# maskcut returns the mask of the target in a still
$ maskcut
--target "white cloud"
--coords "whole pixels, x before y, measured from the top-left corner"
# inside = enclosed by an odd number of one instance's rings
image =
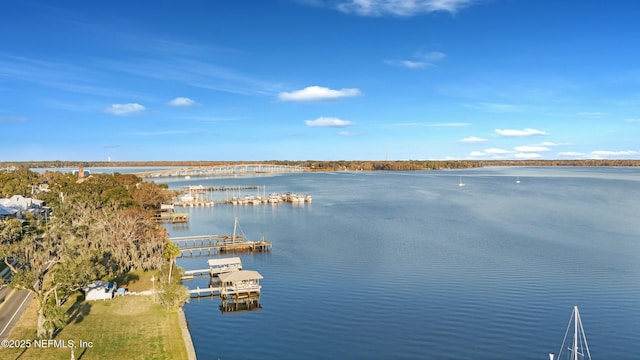
[[[547,135],[547,133],[546,132],[534,129],[527,128],[523,130],[501,129],[497,129],[494,131],[498,134],[503,136],[516,137],[534,136],[541,135]]]
[[[189,98],[185,97],[177,97],[168,102],[168,105],[178,107],[188,107],[197,105],[197,103],[193,100]]]
[[[341,131],[337,134],[343,136],[357,136],[358,134],[358,133],[346,131]]]
[[[137,103],[129,103],[125,104],[113,104],[109,107],[105,109],[105,112],[114,114],[115,115],[126,115],[141,112],[145,110],[145,107]]]
[[[521,159],[532,159],[541,158],[542,156],[542,155],[535,153],[517,153],[513,156],[516,158]]]
[[[419,53],[414,56],[416,60],[386,60],[385,63],[392,65],[404,67],[408,68],[413,69],[423,68],[429,66],[434,66],[437,61],[444,59],[447,56],[443,53],[439,52],[430,52],[425,54]]]
[[[471,137],[467,137],[460,140],[460,142],[469,143],[476,143],[485,142],[489,140],[472,136]]]
[[[314,86],[310,86],[300,90],[289,92],[281,92],[278,97],[282,100],[287,101],[314,101],[334,99],[346,97],[352,97],[361,95],[360,89],[354,88],[345,88],[338,90],[331,89],[326,87]]]
[[[306,125],[310,127],[344,127],[348,126],[353,125],[353,122],[346,120],[342,120],[338,118],[330,117],[321,117],[315,120],[305,120]]]
[[[592,150],[591,155],[600,156],[622,156],[639,155],[640,153],[640,152],[631,150],[632,151],[611,151],[599,150],[597,151],[593,151]]]
[[[386,15],[405,16],[413,16],[424,13],[429,13],[441,11],[444,12],[455,13],[464,6],[471,4],[472,0],[341,0],[337,6],[338,10],[348,13],[353,13],[363,16],[382,16]]]
[[[578,152],[574,152],[568,151],[570,152],[559,152],[558,155],[564,156],[568,156],[581,157],[585,156],[588,154]]]
[[[385,63],[392,65],[409,68],[412,69],[423,68],[432,64],[423,61],[401,60],[385,60]]]
[[[444,59],[446,56],[446,54],[436,51],[432,51],[434,52],[424,53],[420,53],[416,54],[416,57],[421,58],[425,60],[430,62],[437,61]]]
[[[512,151],[496,148],[488,148],[490,149],[485,149],[484,153],[485,152],[487,154],[507,154],[512,153]]]
[[[561,145],[561,144],[550,142],[543,142],[538,145],[543,146],[557,146]]]
[[[472,151],[470,154],[470,156],[476,157],[480,156],[484,156],[486,154],[480,151]]]
[[[519,152],[534,152],[549,151],[551,150],[547,147],[541,146],[516,146],[514,149]]]

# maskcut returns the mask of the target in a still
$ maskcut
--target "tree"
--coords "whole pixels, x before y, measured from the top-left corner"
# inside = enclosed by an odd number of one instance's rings
[[[0,223],[0,256],[11,270],[13,274],[12,286],[32,292],[37,303],[37,337],[50,339],[65,323],[65,314],[60,305],[84,285],[107,274],[114,275],[137,269],[147,270],[160,268],[163,264],[163,251],[167,236],[166,230],[155,222],[148,211],[144,210],[133,196],[140,186],[150,195],[141,199],[154,199],[153,194],[162,194],[166,189],[153,190],[155,184],[147,185],[136,176],[96,174],[81,183],[72,174],[44,173],[41,179],[26,169],[0,176],[0,184],[7,185],[1,190],[13,192],[20,189],[23,195],[30,195],[24,191],[41,182],[49,185],[50,192],[38,194],[53,210],[53,218],[45,225],[37,218],[27,218],[24,227],[20,221],[12,220]],[[170,288],[167,294],[172,294],[170,304],[182,299],[183,290]],[[16,260],[15,266],[9,259]]]
[[[170,269],[169,270],[168,281],[170,284],[172,275],[173,263],[174,263],[176,258],[181,252],[179,246],[174,243],[169,241],[166,245],[164,251],[164,257],[169,260]]]

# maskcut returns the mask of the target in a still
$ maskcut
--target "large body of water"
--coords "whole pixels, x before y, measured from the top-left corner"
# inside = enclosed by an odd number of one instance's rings
[[[173,189],[186,185],[265,185],[266,193],[290,191],[313,195],[313,203],[302,205],[217,206],[210,208],[187,208],[192,216],[188,227],[168,226],[171,236],[232,233],[234,217],[238,217],[245,236],[256,241],[262,236],[274,243],[271,254],[240,254],[245,269],[257,270],[264,276],[260,311],[220,313],[218,298],[193,299],[184,307],[198,359],[548,359],[548,352],[558,353],[574,304],[579,306],[593,359],[640,359],[640,201],[640,168],[539,168],[517,167],[430,172],[379,172],[307,173],[255,178],[203,179],[169,183]],[[206,268],[207,257],[180,258],[177,264],[186,269]],[[209,279],[197,278],[184,285],[206,287]],[[466,186],[458,187],[460,176]]]

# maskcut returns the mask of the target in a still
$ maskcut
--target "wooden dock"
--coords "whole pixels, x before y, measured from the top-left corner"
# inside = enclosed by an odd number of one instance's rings
[[[157,222],[162,223],[177,224],[181,224],[188,223],[189,219],[189,213],[168,213],[164,212],[162,213],[157,213],[154,218]]]
[[[220,241],[212,244],[206,245],[179,246],[181,252],[180,256],[201,256],[205,255],[209,256],[214,254],[240,252],[270,252],[272,249],[272,243],[265,240],[258,241],[240,241],[230,242]]]
[[[233,252],[268,252],[272,250],[272,243],[263,238],[259,241],[252,241],[246,240],[244,236],[237,233],[238,221],[236,217],[234,224],[234,230],[232,235],[205,235],[178,237],[168,239],[179,247],[181,252],[180,256],[184,256],[188,253],[191,257],[195,253],[201,256],[205,254],[209,255],[214,254]]]
[[[195,289],[190,289],[189,292],[189,296],[193,298],[194,297],[213,297],[220,296],[220,290],[221,290],[219,286],[209,286],[211,287],[203,288],[198,287]]]

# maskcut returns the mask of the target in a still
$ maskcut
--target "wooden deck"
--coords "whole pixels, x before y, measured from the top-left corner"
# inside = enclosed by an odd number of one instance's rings
[[[234,240],[233,236],[219,235],[201,235],[199,236],[175,237],[170,239],[174,244],[178,245],[181,251],[181,256],[199,256],[233,252],[268,252],[272,250],[272,243],[263,239],[259,241],[251,241],[245,240],[241,235],[236,235]]]

